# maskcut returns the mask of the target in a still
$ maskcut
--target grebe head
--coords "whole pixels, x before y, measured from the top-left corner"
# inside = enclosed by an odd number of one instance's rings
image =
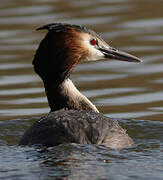
[[[115,59],[123,61],[136,62],[140,62],[141,60],[134,56],[118,50],[110,46],[100,37],[93,31],[83,26],[75,25],[60,23],[52,23],[54,24],[49,24],[41,27],[36,30],[48,29],[48,33],[47,34],[40,44],[39,48],[36,52],[35,57],[33,62],[35,71],[40,75],[44,82],[50,82],[55,80],[57,84],[60,83],[69,76],[72,70],[79,62],[84,61],[91,61],[103,59]]]

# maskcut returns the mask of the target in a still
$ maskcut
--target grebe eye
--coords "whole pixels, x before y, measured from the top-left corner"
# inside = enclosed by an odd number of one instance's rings
[[[94,46],[97,45],[97,41],[94,39],[93,38],[90,42],[90,44]]]

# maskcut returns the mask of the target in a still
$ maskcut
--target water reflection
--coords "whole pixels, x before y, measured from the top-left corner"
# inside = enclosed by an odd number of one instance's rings
[[[36,109],[39,109],[38,104],[47,104],[43,91],[36,92],[34,96],[30,97],[34,86],[41,90],[42,84],[37,76],[33,72],[31,63],[34,52],[38,44],[44,33],[33,32],[35,28],[48,22],[61,21],[88,25],[95,30],[100,32],[103,37],[112,45],[123,49],[143,58],[145,63],[138,65],[126,63],[110,61],[103,61],[91,64],[81,64],[75,71],[72,77],[77,83],[78,87],[87,95],[99,106],[105,106],[104,113],[109,114],[119,117],[122,112],[117,108],[111,112],[109,111],[114,107],[123,105],[126,113],[129,105],[134,104],[136,110],[139,104],[150,104],[150,110],[152,102],[162,101],[163,94],[161,92],[161,88],[157,87],[161,85],[162,73],[162,38],[160,29],[162,20],[162,12],[158,0],[153,3],[148,3],[148,14],[145,10],[146,0],[142,1],[141,5],[136,1],[97,1],[92,5],[92,1],[84,1],[80,2],[72,1],[67,2],[63,1],[40,1],[30,2],[23,1],[19,2],[13,1],[6,1],[1,4],[0,21],[2,27],[0,31],[1,42],[0,45],[2,53],[1,58],[0,74],[1,76],[0,86],[1,88],[0,95],[3,100],[0,105],[8,104],[2,116],[8,116],[7,112],[14,111],[14,104],[16,105],[25,103],[29,115],[30,113],[30,107],[33,98],[33,103],[37,104]],[[147,114],[147,106],[139,111],[133,111],[139,119],[142,119],[143,115]],[[157,6],[157,15],[152,18],[149,12],[153,5]],[[24,87],[28,88],[28,92],[24,93],[25,97],[16,97],[20,91],[24,92]],[[125,97],[123,94],[126,88],[134,90],[125,93]],[[114,91],[114,97],[108,91]],[[131,11],[140,13],[134,15]],[[14,96],[7,97],[12,92]],[[95,89],[102,85],[98,91]],[[140,89],[137,92],[133,89]],[[26,109],[23,114],[26,115]],[[43,108],[41,112],[45,112]],[[117,93],[116,89],[119,89]],[[16,110],[14,114],[16,115]]]

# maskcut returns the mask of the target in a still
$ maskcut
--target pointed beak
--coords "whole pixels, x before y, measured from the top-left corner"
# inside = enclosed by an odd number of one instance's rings
[[[138,58],[137,57],[124,52],[123,52],[111,47],[107,48],[101,47],[98,49],[104,54],[106,58],[118,60],[123,61],[134,62],[139,63],[137,62],[142,62],[142,60]]]

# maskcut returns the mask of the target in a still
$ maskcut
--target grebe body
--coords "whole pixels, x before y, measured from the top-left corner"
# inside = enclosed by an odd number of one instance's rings
[[[63,110],[58,110],[50,113],[46,116],[42,117],[39,121],[35,122],[26,132],[19,145],[41,145],[49,147],[54,146],[65,143],[94,144],[103,145],[113,149],[119,149],[129,147],[134,144],[133,140],[129,137],[125,130],[119,125],[117,120],[106,117],[102,114],[91,111],[85,110],[69,110],[61,109]]]
[[[43,117],[32,125],[25,133],[20,142],[19,145],[33,145],[40,144],[46,146],[53,146],[64,143],[100,144],[101,144],[114,149],[124,148],[133,145],[133,141],[122,127],[119,126],[117,120],[106,117],[99,113],[98,109],[83,95],[82,95],[69,78],[70,74],[75,66],[80,62],[85,61],[91,61],[103,59],[112,59],[133,62],[140,62],[141,60],[136,57],[111,47],[100,37],[93,31],[83,26],[59,23],[45,25],[37,30],[47,29],[48,33],[41,42],[39,47],[36,52],[33,62],[35,72],[40,76],[43,81],[51,112],[47,116]]]

